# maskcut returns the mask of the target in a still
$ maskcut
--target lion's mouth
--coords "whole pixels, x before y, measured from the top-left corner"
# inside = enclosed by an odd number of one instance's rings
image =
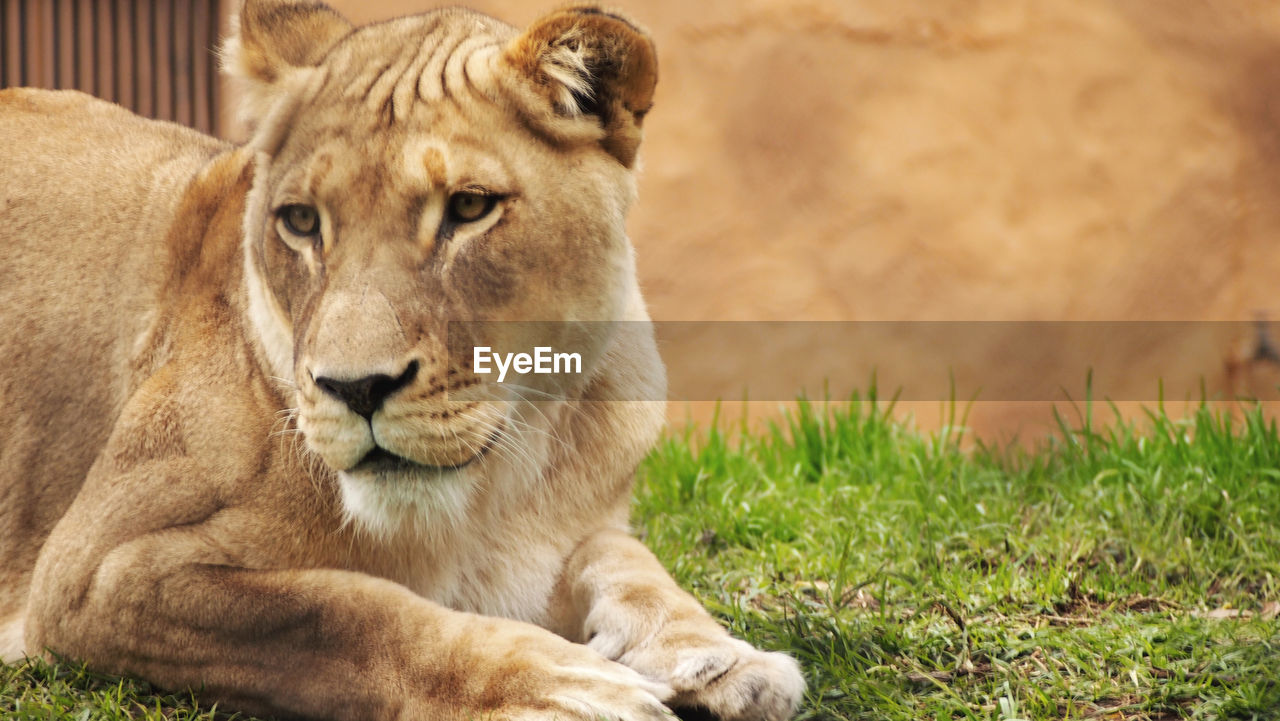
[[[495,444],[500,434],[499,431],[495,431],[478,451],[469,458],[456,464],[440,465],[423,464],[391,452],[380,446],[375,445],[349,472],[375,474],[415,472],[419,473],[444,472],[461,470],[484,457]]]

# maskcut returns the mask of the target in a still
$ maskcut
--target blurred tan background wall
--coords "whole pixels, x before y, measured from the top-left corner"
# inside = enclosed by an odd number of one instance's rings
[[[662,65],[655,109],[647,119],[640,201],[629,221],[651,314],[658,320],[752,321],[1233,320],[1280,316],[1280,4],[1266,0],[656,0],[613,3],[652,31]],[[674,379],[703,398],[752,396],[741,363],[783,374],[802,360],[822,359],[835,396],[866,385],[873,369],[881,379],[939,375],[934,357],[946,351],[918,338],[848,352],[800,326],[716,358],[693,337],[666,339],[662,349]],[[22,16],[98,45],[62,65],[105,80],[88,60],[128,45],[130,22],[165,36],[186,33],[200,53],[171,55],[198,68],[213,46],[184,17],[211,10],[226,20],[236,1],[6,0],[0,18],[6,84],[14,84]],[[1231,327],[1216,336],[1157,341],[1141,336],[1107,340],[1133,383],[1156,393],[1156,378],[1202,377],[1211,397],[1274,389],[1280,374],[1257,350],[1257,338]],[[987,370],[1032,380],[1059,365],[1082,382],[1087,370],[1011,337],[970,362]],[[1045,403],[980,403],[969,422],[985,435],[1034,434],[1051,421]],[[428,0],[332,0],[351,19],[364,23],[434,6]],[[476,0],[473,6],[520,26],[555,6],[540,0]],[[907,406],[926,427],[944,417],[936,400]],[[121,63],[142,68],[166,54],[136,48]],[[708,405],[673,406],[672,416],[706,417]],[[226,119],[233,99],[222,95],[204,105]],[[70,51],[34,44],[46,64]],[[90,29],[113,17],[116,29],[96,36]]]
[[[656,105],[647,122],[640,199],[630,226],[652,315],[659,320],[1238,320],[1280,315],[1280,6],[1264,0],[714,0],[706,2],[622,0],[613,4],[650,28],[659,50],[661,72]],[[1269,369],[1227,368],[1253,355],[1252,340],[1225,331],[1219,338],[1161,348],[1136,339],[1125,351],[1155,397],[1157,375],[1203,374],[1209,394],[1224,397],[1275,384]],[[986,434],[1031,433],[1050,424],[1043,403],[986,403],[976,406],[970,423]],[[801,332],[795,342],[761,343],[753,352],[778,367],[824,352],[821,338]],[[343,0],[331,3],[358,21],[379,19],[432,4]],[[550,7],[546,2],[487,0],[473,5],[517,25],[526,24]],[[707,351],[688,343],[663,347],[668,366],[696,374]],[[1043,372],[1006,349],[987,360],[1016,375]],[[866,382],[869,366],[851,364],[847,377],[831,379],[836,394]],[[742,398],[742,389],[708,369],[703,387],[723,383],[725,398]],[[924,426],[938,421],[937,402],[911,406]],[[910,376],[911,354],[893,361]]]

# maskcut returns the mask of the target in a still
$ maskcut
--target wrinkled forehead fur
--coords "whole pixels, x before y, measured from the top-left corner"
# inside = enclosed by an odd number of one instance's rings
[[[257,145],[266,151],[279,142],[300,102],[345,109],[344,118],[392,128],[406,120],[422,129],[433,117],[413,119],[416,108],[461,110],[468,94],[518,114],[530,129],[558,141],[600,141],[626,168],[632,165],[640,138],[639,127],[652,102],[656,73],[654,51],[646,35],[628,20],[590,6],[572,6],[542,19],[521,36],[513,26],[465,8],[447,8],[356,28],[327,6],[317,3],[268,0],[250,3],[234,20],[235,30],[223,49],[226,72],[246,83],[240,118],[253,128],[274,115],[274,127],[258,134]],[[277,33],[270,48],[262,46],[262,35]],[[592,122],[578,122],[586,116],[596,116]]]
[[[538,150],[600,147],[617,161],[612,180],[622,182],[635,160],[642,120],[652,101],[653,51],[646,38],[625,19],[590,8],[569,8],[546,19],[522,36],[513,27],[472,10],[449,8],[355,28],[323,4],[253,3],[260,16],[254,26],[242,19],[224,51],[228,72],[245,83],[240,119],[254,131],[253,147],[284,162],[301,155],[324,156],[326,147],[340,144],[360,154],[367,169],[382,168],[386,178],[370,173],[371,193],[380,187],[430,188],[455,183],[467,162],[447,163],[451,154],[487,155],[495,166]],[[290,23],[289,33],[315,37],[286,38],[302,47],[276,47],[279,58],[253,44],[253,32],[271,32],[271,24]],[[405,162],[385,163],[394,157]]]
[[[561,48],[545,65],[560,82],[551,105],[532,92],[536,77],[523,77],[507,48],[518,38],[514,28],[471,10],[449,8],[352,29],[319,58],[317,65],[243,76],[251,79],[241,117],[254,131],[253,146],[288,167],[310,155],[313,161],[342,159],[350,163],[344,187],[378,197],[390,189],[421,193],[455,184],[471,164],[488,162],[490,173],[502,173],[506,166],[538,151],[597,145],[606,135],[598,122],[582,113],[590,92],[583,58]],[[633,161],[634,147],[629,152],[616,170],[623,171]],[[238,37],[229,46],[230,57],[240,57]],[[310,169],[314,178],[329,169]],[[628,174],[619,172],[613,180],[621,181]]]

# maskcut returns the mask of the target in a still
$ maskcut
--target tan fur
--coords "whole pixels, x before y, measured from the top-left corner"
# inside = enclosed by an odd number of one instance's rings
[[[0,315],[0,402],[7,411],[0,449],[0,657],[49,651],[81,658],[103,670],[138,674],[166,688],[198,687],[231,709],[330,719],[660,719],[665,703],[704,706],[726,719],[784,719],[794,711],[804,685],[794,661],[731,639],[626,531],[631,475],[661,426],[665,382],[638,289],[623,220],[635,193],[631,167],[657,75],[651,42],[631,22],[592,8],[567,8],[522,33],[468,10],[441,11],[358,29],[319,4],[250,0],[226,49],[226,65],[248,88],[252,141],[238,148],[70,92],[0,91],[0,133],[9,149],[0,163]],[[475,375],[453,347],[449,321],[560,320],[541,329],[584,355],[583,376],[507,387]],[[328,385],[379,374],[402,384],[363,417]],[[499,348],[527,348],[536,339],[530,326],[468,325],[469,339]],[[469,224],[446,221],[451,196],[478,189],[500,196],[489,215]],[[292,203],[319,209],[319,234],[292,234],[277,211]],[[406,460],[371,465],[373,448]]]

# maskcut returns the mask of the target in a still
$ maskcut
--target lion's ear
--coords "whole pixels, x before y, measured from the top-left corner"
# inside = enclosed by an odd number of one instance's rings
[[[315,67],[335,44],[353,29],[353,25],[340,14],[323,3],[293,0],[245,0],[239,12],[233,17],[231,34],[222,48],[222,66],[224,72],[243,84],[242,117],[254,126],[264,117],[278,93],[278,85],[295,70]]]
[[[535,116],[542,115],[543,124],[555,134],[574,134],[557,132],[566,124],[557,121],[594,120],[603,131],[601,145],[626,167],[633,165],[640,141],[643,117],[651,106],[657,78],[656,52],[649,36],[627,19],[592,6],[576,6],[557,11],[540,19],[506,48],[504,58],[534,94],[533,107],[525,109]]]

